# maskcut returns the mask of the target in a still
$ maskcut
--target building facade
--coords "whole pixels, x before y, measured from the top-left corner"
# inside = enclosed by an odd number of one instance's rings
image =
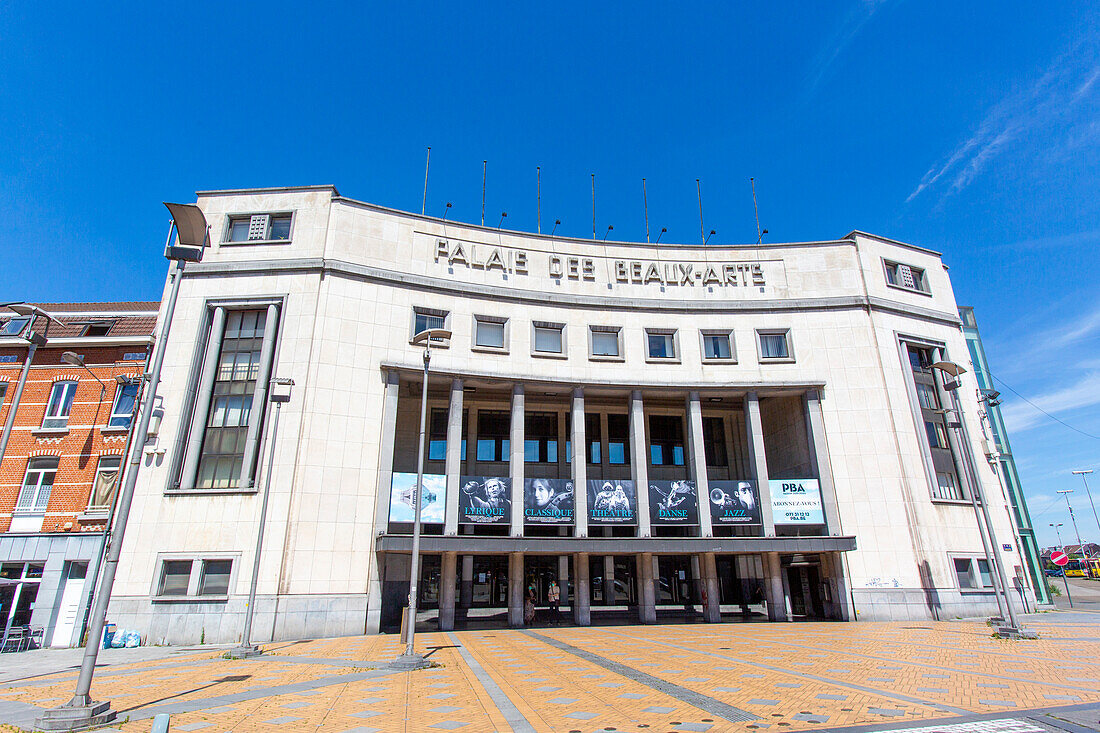
[[[1024,566],[1014,569],[1014,575],[1027,581],[1027,587],[1037,604],[1051,604],[1051,600],[1045,579],[1038,546],[997,397],[973,309],[969,307],[961,307],[959,311],[976,380],[984,402],[983,436],[989,438],[984,445],[986,458],[1000,471],[1001,482],[1015,533],[1015,538]]]
[[[164,458],[142,468],[108,620],[143,632],[151,643],[239,640],[264,489],[270,488],[253,639],[284,639],[396,629],[407,593],[425,349],[409,340],[427,328],[446,329],[451,337],[431,343],[419,598],[422,620],[445,629],[464,624],[522,624],[525,596],[545,614],[551,580],[561,588],[564,613],[581,626],[604,614],[646,623],[666,617],[719,619],[916,619],[982,614],[996,610],[990,571],[970,498],[978,481],[992,504],[997,540],[1013,537],[994,472],[966,464],[965,439],[979,456],[981,428],[967,348],[947,272],[936,252],[856,231],[834,241],[746,246],[696,246],[607,243],[497,230],[395,211],[344,198],[332,186],[199,193],[213,243],[202,261],[184,270],[162,376],[163,424],[150,447]],[[930,364],[946,359],[964,364],[961,425],[944,417],[949,396]],[[274,378],[294,380],[273,445],[268,386]],[[1008,569],[1023,565],[1010,538],[996,548]]]
[[[4,639],[27,626],[43,632],[35,643],[64,647],[79,644],[113,502],[159,304],[155,303],[71,303],[23,304],[22,313],[0,307],[0,423],[9,437],[0,460],[0,626]],[[66,351],[83,360],[84,367],[63,360]]]

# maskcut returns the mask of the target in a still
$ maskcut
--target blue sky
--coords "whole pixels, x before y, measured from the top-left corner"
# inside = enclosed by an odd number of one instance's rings
[[[1100,7],[1090,4],[853,1],[829,3],[595,4],[291,4],[7,3],[0,7],[0,250],[8,254],[0,274],[0,298],[38,300],[156,299],[166,270],[160,254],[167,223],[161,200],[190,201],[198,189],[333,183],[347,196],[407,210],[420,209],[425,148],[433,147],[427,210],[437,215],[452,201],[451,219],[479,221],[482,160],[488,159],[487,221],[533,231],[536,226],[535,167],[542,167],[543,223],[566,235],[591,236],[590,173],[596,173],[598,233],[614,225],[613,239],[644,240],[640,179],[647,178],[651,230],[668,227],[663,242],[698,242],[695,178],[701,179],[706,230],[717,229],[713,243],[748,243],[756,238],[749,178],[756,177],[761,221],[773,241],[835,238],[858,228],[943,251],[960,303],[975,306],[993,372],[1018,392],[1083,433],[1100,437],[1100,257]],[[1047,523],[1069,519],[1054,490],[1071,487],[1082,533],[1100,539],[1074,468],[1100,467],[1100,441],[1052,421],[1004,389],[1016,455],[1043,544],[1053,542]]]

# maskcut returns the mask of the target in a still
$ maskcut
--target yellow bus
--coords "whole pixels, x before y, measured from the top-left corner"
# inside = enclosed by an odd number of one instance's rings
[[[1083,577],[1100,579],[1100,558],[1080,558],[1072,559],[1062,568],[1066,577]]]

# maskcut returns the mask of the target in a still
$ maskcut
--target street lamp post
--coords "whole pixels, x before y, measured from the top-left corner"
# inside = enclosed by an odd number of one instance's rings
[[[1067,502],[1067,506],[1072,526],[1073,526],[1079,549],[1082,557],[1085,557],[1084,548],[1078,528],[1076,524],[1075,515],[1068,495],[1074,492],[1071,488],[1070,490],[1057,490],[1056,493],[1063,495]]]
[[[1065,555],[1065,548],[1060,536],[1060,528],[1064,523],[1050,523],[1050,526],[1055,529],[1059,547]],[[1063,566],[1062,575],[1068,600],[1071,608],[1073,607],[1072,597],[1069,590],[1068,580]]]
[[[37,728],[47,731],[76,731],[101,726],[114,720],[118,714],[110,706],[110,701],[93,702],[90,691],[110,599],[144,448],[154,407],[170,329],[186,262],[199,262],[209,239],[205,218],[196,205],[166,204],[173,216],[165,251],[166,258],[175,262],[176,267],[170,271],[171,287],[165,310],[164,324],[155,343],[155,355],[151,369],[146,378],[146,389],[140,411],[140,418],[131,450],[129,469],[117,500],[113,535],[105,561],[101,586],[95,599],[90,621],[84,655],[74,694],[68,702],[46,710],[34,723]],[[176,244],[172,245],[173,231],[176,235]]]
[[[1100,531],[1100,515],[1097,514],[1097,510],[1092,498],[1087,482],[1086,476],[1093,473],[1093,469],[1089,469],[1085,470],[1075,470],[1070,473],[1081,476],[1091,508],[1094,514],[1094,519],[1097,525],[1098,531]],[[1098,537],[1098,541],[1100,541],[1100,537]]]
[[[414,335],[409,343],[424,346],[423,359],[423,378],[417,464],[417,479],[412,499],[413,505],[414,521],[408,604],[406,645],[405,652],[394,661],[393,666],[405,669],[418,669],[428,666],[428,661],[414,652],[414,642],[417,602],[419,567],[419,551],[421,528],[421,510],[423,490],[423,475],[429,370],[431,351],[430,347],[433,340],[442,341],[451,338],[451,332],[444,329],[427,329]]]
[[[264,488],[252,570],[252,574],[241,644],[230,652],[231,658],[243,658],[259,656],[262,652],[258,645],[253,645],[250,638],[254,612],[262,546],[272,480],[272,474],[278,425],[281,406],[290,400],[291,391],[294,384],[293,380],[288,378],[274,378],[270,380],[269,401],[275,405],[271,435],[269,440],[270,448],[268,467],[264,478]]]
[[[20,315],[32,317],[32,326],[34,316],[42,316],[46,318],[45,333],[41,334],[33,330],[28,331],[27,335],[22,338],[28,342],[29,346],[27,356],[22,369],[0,438],[0,461],[4,456],[29,370],[37,349],[44,346],[48,343],[47,335],[50,320],[56,320],[49,314],[35,306],[19,303],[7,304],[8,309]]]
[[[959,376],[967,371],[954,362],[940,361],[930,366],[945,375],[943,388],[951,394],[955,420],[954,425],[972,481],[972,501],[979,504],[980,517],[978,522],[980,535],[983,520],[990,545],[988,556],[993,566],[992,568],[995,593],[1003,597],[1009,623],[1004,632],[1011,635],[1022,635],[1022,631],[1007,590],[1007,581],[986,499],[981,485],[962,413],[958,392],[960,384]]]

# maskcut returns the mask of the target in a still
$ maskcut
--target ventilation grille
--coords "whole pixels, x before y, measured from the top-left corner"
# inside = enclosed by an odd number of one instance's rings
[[[914,289],[916,288],[916,282],[911,267],[902,263],[897,266],[897,277],[900,285],[907,288]]]
[[[269,215],[265,214],[253,215],[250,217],[248,240],[266,240],[269,220]]]

